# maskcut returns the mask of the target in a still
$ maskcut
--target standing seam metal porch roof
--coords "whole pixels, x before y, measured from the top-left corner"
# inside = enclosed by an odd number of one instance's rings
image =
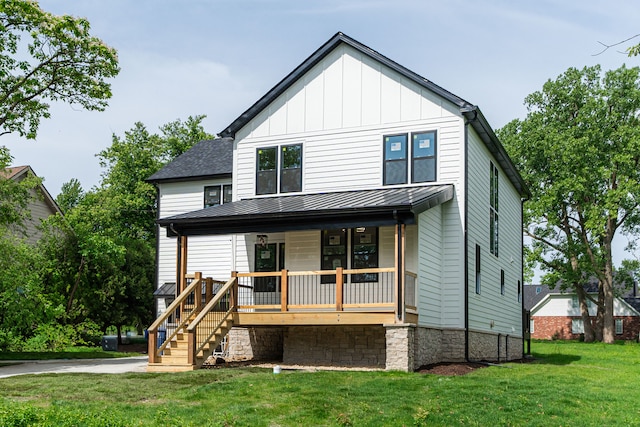
[[[196,235],[282,231],[312,229],[349,228],[360,226],[370,226],[391,225],[399,223],[410,224],[415,223],[416,215],[430,208],[452,199],[454,194],[454,186],[450,184],[409,187],[280,196],[246,199],[199,210],[158,220],[158,224],[167,228],[167,234]]]

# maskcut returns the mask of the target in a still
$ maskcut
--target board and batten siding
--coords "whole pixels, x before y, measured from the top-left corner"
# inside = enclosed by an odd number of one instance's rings
[[[239,199],[255,196],[256,154],[258,148],[303,143],[302,192],[343,191],[382,187],[383,179],[383,135],[436,130],[438,137],[438,170],[439,182],[445,182],[443,170],[453,167],[459,176],[459,160],[463,123],[459,113],[453,105],[390,69],[345,45],[338,48],[321,61],[236,134],[236,152],[234,156],[234,188]],[[452,150],[447,146],[451,140],[456,147]]]
[[[193,273],[200,270],[205,277],[212,277],[217,280],[228,280],[233,267],[232,251],[233,239],[231,235],[222,235],[218,236],[192,236],[188,238],[187,273]],[[221,185],[230,183],[229,179],[215,179],[210,180],[164,183],[159,184],[159,216],[162,218],[202,209],[204,205],[204,187],[211,185]],[[177,245],[176,238],[167,237],[166,229],[159,227],[158,242],[158,287],[167,282],[176,282],[176,275]]]
[[[468,144],[468,264],[469,321],[470,330],[482,331],[521,336],[522,332],[522,305],[518,298],[518,282],[522,276],[521,250],[522,232],[521,203],[519,194],[473,129],[469,127]],[[489,213],[490,203],[490,161],[498,168],[499,230],[498,257],[492,254],[489,247],[490,235]],[[475,258],[476,244],[481,247],[481,292],[477,295],[475,282],[476,272]],[[505,294],[501,295],[501,270],[505,271]]]

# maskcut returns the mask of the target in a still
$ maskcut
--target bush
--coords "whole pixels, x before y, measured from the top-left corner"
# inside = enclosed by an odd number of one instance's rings
[[[101,335],[99,329],[96,324],[90,321],[86,321],[76,325],[45,324],[38,326],[33,336],[26,341],[22,349],[24,351],[61,351],[69,347],[75,346],[94,345],[100,342]]]

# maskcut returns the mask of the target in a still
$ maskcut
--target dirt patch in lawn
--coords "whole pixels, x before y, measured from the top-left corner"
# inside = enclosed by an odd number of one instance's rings
[[[430,374],[446,376],[458,376],[467,374],[481,368],[486,368],[488,364],[474,363],[468,362],[466,363],[440,363],[422,366],[417,372],[425,374]]]

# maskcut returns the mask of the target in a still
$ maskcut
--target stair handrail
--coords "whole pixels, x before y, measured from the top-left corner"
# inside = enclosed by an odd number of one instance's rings
[[[199,314],[192,320],[187,328],[189,352],[189,364],[195,364],[196,356],[204,347],[222,324],[236,309],[236,303],[233,290],[232,291],[228,310],[224,314],[219,323],[214,326],[211,333],[200,343],[196,343],[196,329],[201,322],[207,315],[220,301],[227,293],[231,289],[237,285],[237,277],[232,277],[201,310]]]
[[[188,318],[185,316],[170,336],[166,337],[164,342],[157,350],[155,344],[157,335],[156,334],[159,327],[167,320],[169,316],[173,314],[178,307],[182,304],[195,288],[202,285],[202,277],[201,273],[197,273],[193,276],[190,275],[186,277],[195,279],[192,283],[183,290],[169,306],[152,324],[147,330],[150,338],[149,345],[148,353],[151,361],[155,361],[155,357],[163,351],[171,340],[187,322]]]

